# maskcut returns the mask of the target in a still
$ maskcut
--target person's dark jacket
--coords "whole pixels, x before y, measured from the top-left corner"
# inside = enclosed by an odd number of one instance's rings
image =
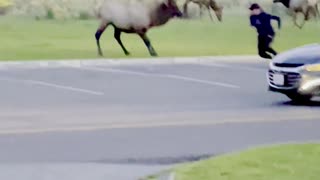
[[[281,21],[280,17],[268,14],[268,13],[263,12],[258,15],[252,15],[250,16],[250,20],[251,26],[253,26],[256,28],[259,35],[260,36],[274,36],[275,34],[275,33],[271,24],[271,20],[276,20],[278,23],[278,27],[280,30],[281,26]]]

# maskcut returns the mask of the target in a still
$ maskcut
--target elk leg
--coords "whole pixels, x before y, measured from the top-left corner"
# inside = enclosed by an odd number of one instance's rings
[[[148,49],[151,56],[157,56],[157,54],[153,47],[152,47],[151,43],[149,39],[144,32],[143,34],[139,34],[140,38],[141,37],[145,44]]]
[[[198,6],[199,4],[199,8],[200,12],[199,11],[200,14],[200,18],[202,18],[203,14],[202,10],[202,6],[199,2]]]
[[[190,1],[191,0],[186,0],[183,6],[183,11],[184,17],[188,17],[188,5]]]
[[[315,5],[311,7],[310,8],[310,12],[311,12],[313,17],[316,19],[317,19],[318,15],[318,11],[317,7],[318,9],[317,5],[318,4]]]
[[[298,26],[301,30],[302,29],[306,21],[305,20],[300,24],[302,25]]]
[[[306,13],[302,13],[304,16],[304,18],[302,22],[299,27],[301,29],[302,29],[305,23],[309,18],[309,11],[308,9]]]
[[[318,17],[320,17],[320,13],[319,8],[317,3],[315,6],[316,13]]]
[[[121,40],[121,30],[116,27],[115,26],[114,37],[117,41],[118,43],[121,47],[125,54],[125,55],[129,56],[127,55],[131,55],[130,54],[126,49],[123,44]]]
[[[297,22],[297,15],[298,14],[294,13],[292,15],[294,23],[294,25],[301,29],[302,28]]]
[[[311,9],[309,6],[304,14],[304,20],[307,21],[310,19],[311,13],[310,15],[311,11]]]
[[[212,15],[210,11],[210,7],[209,6],[207,7],[208,11],[211,21],[213,21],[213,19]]]
[[[98,49],[98,53],[100,56],[104,56],[103,55],[100,44],[100,40],[101,36],[107,27],[108,25],[108,23],[104,22],[102,22],[100,26],[96,32],[95,35],[97,45]]]

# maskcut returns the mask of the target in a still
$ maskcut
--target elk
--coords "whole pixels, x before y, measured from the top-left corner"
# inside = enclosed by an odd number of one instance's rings
[[[210,17],[213,22],[213,18],[210,12],[211,8],[214,11],[217,17],[220,22],[222,21],[223,7],[217,4],[218,3],[214,0],[186,0],[183,7],[184,11],[184,15],[186,15],[187,17],[188,11],[187,13],[188,5],[190,2],[194,3],[198,5],[200,9],[200,15],[202,18],[202,9],[203,7],[207,8]]]
[[[315,17],[319,16],[318,3],[319,5],[320,0],[273,0],[273,3],[282,3],[289,11],[288,10],[289,14],[293,17],[294,24],[299,28],[302,29],[302,28],[306,21],[308,21],[311,17],[312,14]],[[304,18],[303,22],[299,25],[297,22],[297,17],[298,13],[299,13],[303,14]]]
[[[121,40],[121,33],[138,34],[141,38],[148,49],[151,56],[158,56],[152,45],[149,39],[146,34],[149,29],[156,27],[161,26],[165,24],[171,19],[175,17],[181,17],[182,13],[179,9],[175,1],[176,0],[105,0],[101,5],[98,10],[98,16],[100,20],[100,25],[95,34],[96,41],[98,49],[98,55],[103,56],[100,44],[100,38],[104,31],[110,25],[114,27],[114,37],[123,50],[125,55],[130,55],[129,51],[126,49]]]

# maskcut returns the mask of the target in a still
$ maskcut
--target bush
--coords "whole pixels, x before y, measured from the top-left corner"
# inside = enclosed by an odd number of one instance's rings
[[[0,15],[2,15],[6,14],[8,10],[11,6],[12,4],[11,0],[0,0]]]
[[[6,2],[7,3],[11,1],[14,5],[11,10],[11,14],[16,15],[37,17],[42,18],[47,18],[64,19],[68,18],[87,19],[94,16],[96,8],[105,0],[0,0],[0,8],[2,3]],[[247,13],[247,8],[251,2],[257,2],[261,4],[267,11],[271,10],[272,0],[216,0],[219,4],[224,6],[226,11],[238,13]],[[199,7],[191,3],[189,12],[191,17],[199,17]],[[177,0],[178,3],[181,9],[186,0]],[[50,9],[50,11],[47,10]]]
[[[68,18],[87,19],[93,16],[95,11],[96,6],[105,0],[10,0],[14,2],[14,5],[11,12],[12,15],[24,16],[28,16],[40,18],[55,19],[66,19]]]
[[[87,20],[91,18],[90,14],[88,12],[82,11],[79,13],[79,19],[82,20]]]
[[[47,10],[46,19],[50,19],[49,20],[55,19],[55,15],[52,9],[49,9]]]
[[[11,5],[12,5],[12,4],[11,0],[0,0],[0,7],[7,7]]]

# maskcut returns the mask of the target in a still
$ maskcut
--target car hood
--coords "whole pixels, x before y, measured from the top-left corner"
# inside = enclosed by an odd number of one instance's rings
[[[283,53],[277,55],[273,60],[274,63],[285,64],[311,64],[320,63],[320,44],[309,44],[311,45],[307,45],[292,49]]]

